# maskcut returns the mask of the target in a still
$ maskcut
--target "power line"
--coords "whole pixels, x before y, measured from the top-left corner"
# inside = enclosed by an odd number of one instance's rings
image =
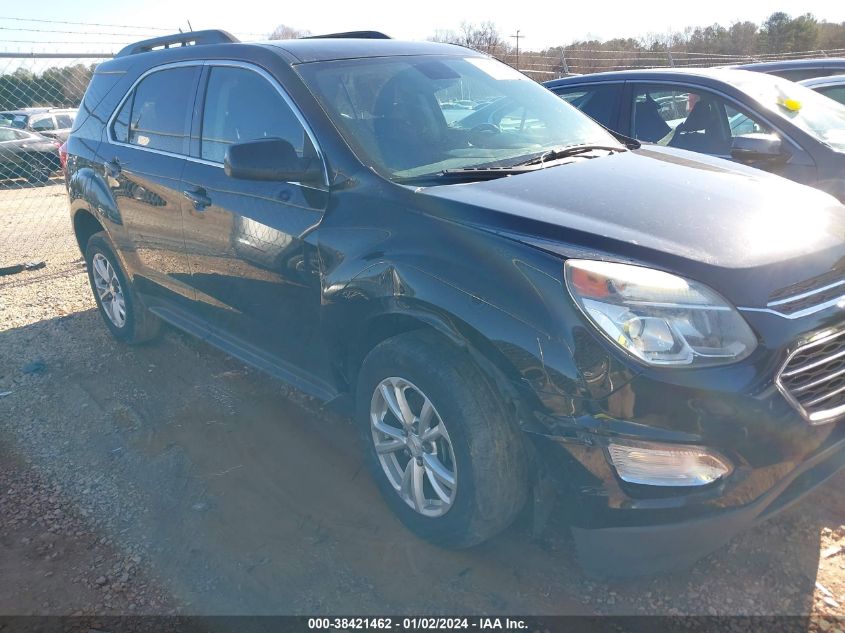
[[[11,17],[4,17],[0,16],[0,20],[5,20],[25,22],[33,22],[53,24],[59,24],[104,27],[123,28],[138,29],[148,31],[159,31],[174,32],[178,29],[170,29],[162,27],[131,25],[108,24],[102,23],[91,23],[53,20],[29,18]]]
[[[128,33],[93,31],[74,31],[50,29],[40,29],[17,27],[0,26],[0,30],[9,31],[18,31],[40,33],[56,33],[76,35],[104,35],[130,37],[143,37],[147,35],[140,33]]]
[[[519,70],[519,40],[527,36],[520,35],[521,31],[518,28],[515,35],[511,35],[510,37],[515,39],[516,43],[516,69]]]
[[[46,45],[61,44],[77,44],[100,45],[126,45],[128,41],[105,41],[87,42],[79,40],[65,41],[49,40],[27,40],[7,39],[3,39],[1,43],[20,43]]]

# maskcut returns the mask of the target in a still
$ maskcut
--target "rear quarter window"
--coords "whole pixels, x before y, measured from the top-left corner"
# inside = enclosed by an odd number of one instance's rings
[[[180,154],[187,154],[187,142],[189,134],[190,116],[195,90],[195,81],[200,68],[193,66],[166,69],[155,72],[142,79],[124,101],[112,125],[113,140],[144,148]]]

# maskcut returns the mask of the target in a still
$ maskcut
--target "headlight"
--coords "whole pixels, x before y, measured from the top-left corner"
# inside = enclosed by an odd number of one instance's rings
[[[649,365],[698,366],[731,363],[747,357],[757,345],[756,337],[737,310],[715,292],[702,284],[664,272],[639,266],[590,260],[568,260],[565,264],[565,279],[569,291],[584,313],[610,340],[635,357]]]

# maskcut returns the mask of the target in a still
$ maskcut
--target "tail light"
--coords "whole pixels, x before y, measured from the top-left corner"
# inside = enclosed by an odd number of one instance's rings
[[[67,146],[67,142],[58,145],[58,152],[60,161],[61,169],[65,176],[67,175],[67,163],[68,157]]]

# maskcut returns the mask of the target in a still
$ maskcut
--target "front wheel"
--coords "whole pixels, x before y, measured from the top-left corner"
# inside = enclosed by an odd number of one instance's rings
[[[413,533],[440,546],[460,548],[476,545],[509,526],[524,505],[528,490],[527,460],[523,439],[495,388],[467,354],[432,331],[418,331],[391,338],[377,345],[365,359],[359,377],[357,399],[360,430],[368,465],[388,505]]]

